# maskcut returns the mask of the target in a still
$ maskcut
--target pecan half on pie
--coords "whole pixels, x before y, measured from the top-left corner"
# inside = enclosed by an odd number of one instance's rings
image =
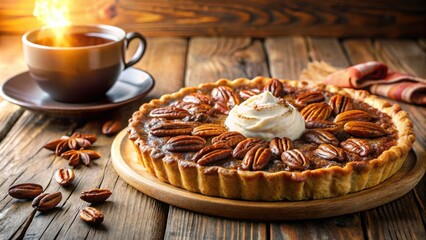
[[[318,199],[338,196],[372,187],[384,181],[400,169],[415,139],[410,121],[406,113],[397,105],[393,105],[366,92],[298,81],[281,80],[262,77],[251,79],[222,80],[193,87],[183,88],[179,92],[167,95],[143,105],[133,114],[129,124],[129,137],[143,166],[160,180],[181,188],[211,196],[239,199],[268,201]]]

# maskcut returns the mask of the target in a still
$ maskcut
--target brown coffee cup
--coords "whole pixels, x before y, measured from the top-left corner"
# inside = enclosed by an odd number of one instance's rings
[[[125,31],[118,27],[106,25],[75,25],[64,28],[64,33],[61,40],[57,40],[55,37],[59,29],[54,27],[42,28],[25,33],[22,38],[23,43],[24,57],[29,68],[30,75],[44,91],[48,93],[52,99],[63,102],[78,103],[94,101],[105,96],[105,94],[114,84],[122,71],[138,62],[142,57],[146,48],[146,40],[140,33],[134,32],[125,33]],[[128,62],[125,61],[125,52],[130,42],[135,39],[139,39],[139,43],[138,48]]]

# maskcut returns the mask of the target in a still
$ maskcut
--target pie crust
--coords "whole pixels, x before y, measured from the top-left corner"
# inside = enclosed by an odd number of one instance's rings
[[[202,166],[192,161],[181,159],[157,157],[153,152],[158,151],[155,147],[148,145],[146,139],[141,136],[137,129],[145,118],[153,109],[166,106],[172,102],[201,89],[210,91],[214,88],[220,86],[228,86],[232,88],[264,86],[270,82],[272,78],[262,77],[257,77],[251,80],[244,78],[233,80],[222,79],[214,83],[201,84],[197,87],[186,87],[175,93],[164,95],[159,99],[155,99],[141,106],[139,110],[135,112],[129,122],[129,138],[133,143],[136,153],[146,170],[159,179],[174,186],[210,196],[247,200],[266,201],[322,199],[344,195],[375,186],[387,179],[400,169],[415,140],[411,122],[407,113],[396,104],[393,105],[365,91],[339,88],[333,86],[302,81],[280,80],[281,82],[293,87],[302,88],[316,88],[331,92],[349,95],[352,99],[364,102],[390,117],[398,133],[395,145],[384,151],[376,158],[366,161],[353,161],[346,163],[343,167],[339,166],[299,171],[280,171],[276,172],[258,171],[249,171],[237,169],[230,169],[219,166]]]

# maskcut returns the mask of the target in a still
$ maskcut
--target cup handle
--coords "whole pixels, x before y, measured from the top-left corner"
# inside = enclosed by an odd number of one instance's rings
[[[125,46],[126,50],[127,50],[131,41],[135,39],[139,39],[139,44],[137,49],[131,58],[128,62],[124,62],[124,69],[125,69],[133,65],[139,61],[141,59],[145,52],[147,44],[145,39],[144,36],[137,32],[128,32],[125,37],[126,41],[125,42]]]

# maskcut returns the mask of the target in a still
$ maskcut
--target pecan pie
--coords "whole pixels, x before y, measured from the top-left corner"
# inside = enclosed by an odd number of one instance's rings
[[[268,201],[318,199],[338,196],[372,187],[384,181],[400,169],[415,139],[412,128],[412,124],[407,115],[398,105],[393,105],[366,92],[301,81],[292,81],[258,77],[254,79],[219,80],[215,83],[203,84],[197,87],[189,87],[144,104],[133,114],[129,124],[129,135],[139,159],[148,171],[162,181],[187,190],[211,196],[239,199]]]

